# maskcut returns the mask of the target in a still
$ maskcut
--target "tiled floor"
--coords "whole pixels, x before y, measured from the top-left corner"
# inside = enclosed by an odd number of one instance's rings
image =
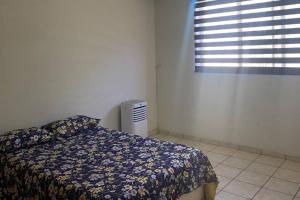
[[[300,163],[273,157],[241,151],[237,149],[219,146],[198,142],[194,140],[190,140],[168,135],[157,134],[152,137],[162,140],[165,140],[183,144],[197,148],[206,154],[210,160],[214,168],[220,182],[217,193],[217,197],[216,200],[273,200],[300,200]]]

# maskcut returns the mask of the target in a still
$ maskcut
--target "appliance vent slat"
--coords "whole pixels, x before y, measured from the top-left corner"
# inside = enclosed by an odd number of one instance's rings
[[[146,114],[144,113],[148,113],[146,111],[142,111],[140,112],[134,112],[133,115],[137,115],[135,116]]]
[[[145,108],[146,110],[146,106],[140,106],[132,109],[136,110],[138,109]]]
[[[147,112],[147,110],[145,109],[140,109],[138,110],[134,110],[133,112],[133,116],[137,116],[146,114]]]
[[[144,115],[133,116],[133,119],[142,118],[146,118],[147,116],[147,114],[142,114]]]
[[[134,111],[133,114],[137,114],[146,113],[146,110],[142,110],[138,111]]]
[[[141,118],[133,119],[134,122],[138,122],[143,121],[148,118],[145,117],[143,118]]]
[[[147,107],[147,103],[146,101],[138,100],[130,100],[132,101],[128,101],[121,104],[121,113],[122,127],[122,131],[139,135],[145,137],[147,137],[148,133],[147,117],[148,117]]]

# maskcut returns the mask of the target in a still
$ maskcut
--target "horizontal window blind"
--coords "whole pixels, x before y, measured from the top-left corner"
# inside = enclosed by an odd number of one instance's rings
[[[300,74],[300,0],[195,0],[195,6],[194,21],[195,67],[195,72],[217,72],[240,73],[286,74]]]

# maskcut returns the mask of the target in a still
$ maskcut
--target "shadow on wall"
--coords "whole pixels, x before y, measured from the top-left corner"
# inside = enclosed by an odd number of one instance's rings
[[[106,115],[105,119],[103,119],[102,125],[105,124],[105,127],[118,130],[121,130],[121,110],[119,105],[117,106],[116,106],[109,110],[107,114]],[[117,123],[112,123],[112,122],[116,122]]]

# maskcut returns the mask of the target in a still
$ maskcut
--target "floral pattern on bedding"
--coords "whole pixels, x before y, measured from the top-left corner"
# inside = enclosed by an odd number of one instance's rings
[[[160,199],[164,200],[171,199],[176,199],[183,194],[194,190],[203,184],[212,183],[217,183],[217,178],[207,157],[200,151],[194,148],[176,144],[138,136],[98,127],[65,139],[64,137],[50,143],[37,145],[29,149],[23,149],[7,154],[1,154],[0,165],[1,169],[0,178],[0,199],[45,199],[77,199],[81,200],[90,199]]]
[[[66,138],[91,128],[96,128],[101,120],[81,115],[77,115],[62,120],[58,120],[45,125],[41,127],[41,128],[49,131],[54,133],[57,137],[64,137]]]
[[[30,147],[34,145],[50,141],[50,140],[54,139],[54,134],[51,132],[46,131],[48,130],[39,129],[41,128],[31,127],[33,128],[20,129],[12,131],[9,132],[4,135],[0,135],[0,152],[4,152],[3,153],[12,151],[17,150],[21,148],[25,148]]]

